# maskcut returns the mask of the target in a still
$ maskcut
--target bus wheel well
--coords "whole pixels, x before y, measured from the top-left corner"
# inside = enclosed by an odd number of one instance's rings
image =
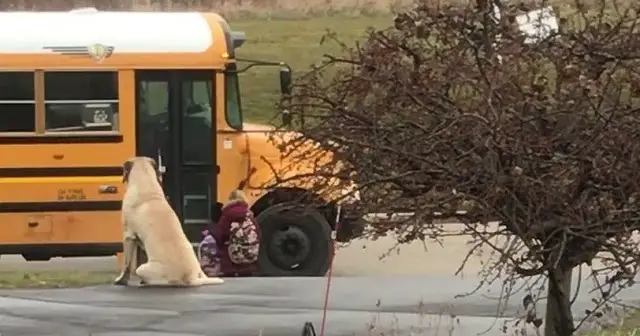
[[[300,188],[277,188],[269,192],[256,201],[251,208],[252,212],[257,216],[263,211],[273,205],[288,202],[311,205],[315,205],[321,214],[326,218],[332,229],[335,229],[336,206],[325,201],[318,195],[308,190]]]

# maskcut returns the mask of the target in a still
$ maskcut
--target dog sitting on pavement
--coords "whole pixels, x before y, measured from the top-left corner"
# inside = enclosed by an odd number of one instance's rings
[[[207,277],[202,271],[191,244],[184,233],[177,216],[167,201],[160,183],[159,174],[154,160],[146,157],[134,157],[123,164],[123,182],[128,185],[122,203],[122,217],[124,232],[123,248],[124,256],[124,265],[121,273],[114,283],[118,285],[128,285],[130,277],[133,272],[147,285],[173,286],[188,286],[215,285],[224,283],[223,279],[215,277]],[[144,247],[148,258],[147,262],[134,269],[137,264],[137,256],[138,244]]]

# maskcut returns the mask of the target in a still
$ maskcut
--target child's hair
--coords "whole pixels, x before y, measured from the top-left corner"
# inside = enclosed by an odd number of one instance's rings
[[[246,201],[245,195],[244,194],[241,190],[237,189],[233,191],[232,191],[229,196],[229,201]]]

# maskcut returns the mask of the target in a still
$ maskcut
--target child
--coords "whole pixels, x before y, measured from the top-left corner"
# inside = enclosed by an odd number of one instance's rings
[[[220,275],[220,259],[218,255],[218,250],[216,241],[210,231],[211,230],[204,230],[202,233],[204,237],[200,243],[197,250],[198,258],[202,269],[205,274],[210,277],[215,277]]]
[[[222,213],[213,233],[214,239],[217,241],[219,262],[219,270],[223,276],[253,276],[257,271],[257,260],[259,248],[260,234],[260,229],[255,219],[243,194],[240,190],[235,190],[231,194],[227,203],[222,209]]]

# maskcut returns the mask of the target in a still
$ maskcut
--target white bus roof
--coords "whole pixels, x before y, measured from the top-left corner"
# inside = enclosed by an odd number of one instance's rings
[[[124,12],[104,12],[86,8],[68,12],[0,12],[0,54],[49,54],[80,47],[84,48],[97,44],[110,47],[116,53],[202,53],[211,47],[214,42],[211,23],[200,13]]]

